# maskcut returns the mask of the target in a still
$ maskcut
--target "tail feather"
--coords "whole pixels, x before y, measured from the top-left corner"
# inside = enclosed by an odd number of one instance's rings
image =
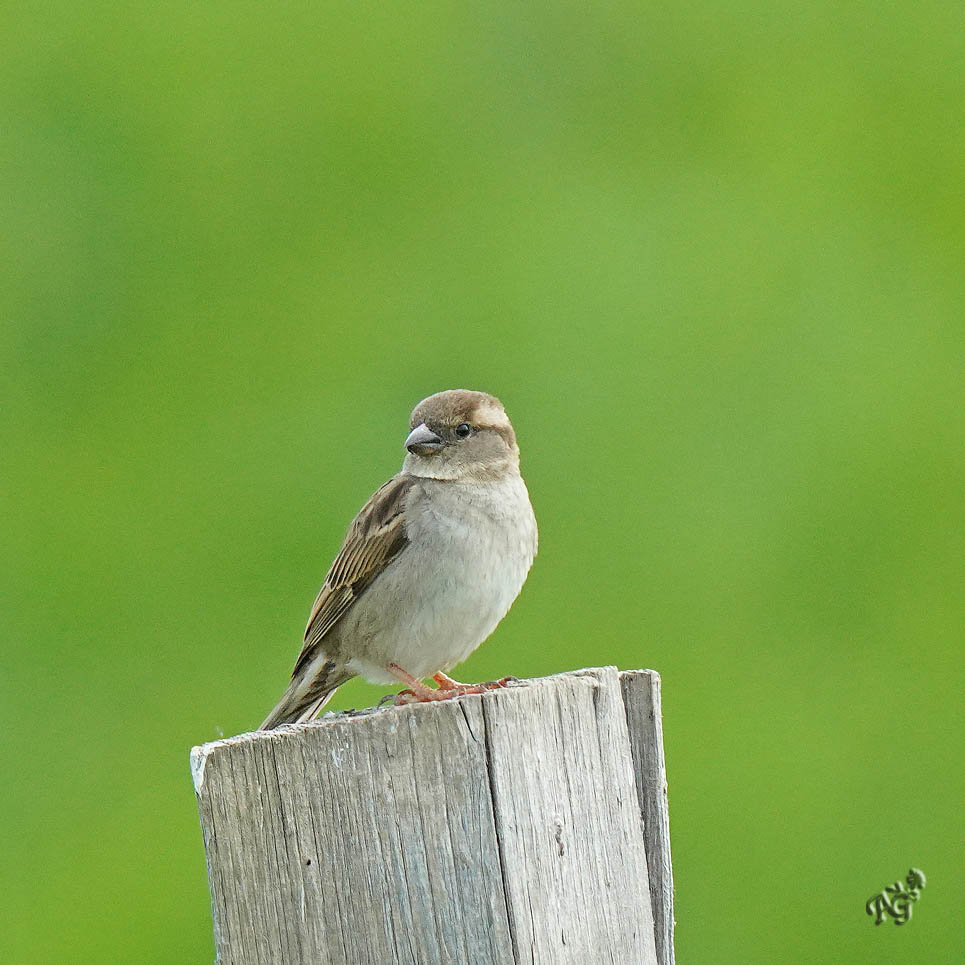
[[[300,699],[295,695],[286,693],[261,724],[258,730],[270,730],[286,723],[301,723],[312,719],[333,696],[337,688],[333,688],[319,695],[306,699]]]
[[[299,723],[308,721],[315,717],[334,694],[337,688],[356,675],[342,667],[338,667],[334,661],[326,661],[312,674],[314,667],[310,666],[303,672],[294,677],[285,693],[260,726],[258,730],[270,730],[286,723]]]

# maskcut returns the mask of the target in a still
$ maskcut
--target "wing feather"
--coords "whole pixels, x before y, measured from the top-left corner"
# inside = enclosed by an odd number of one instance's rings
[[[373,494],[354,520],[315,600],[305,632],[304,645],[293,671],[293,677],[314,658],[323,639],[379,574],[407,545],[403,514],[406,498],[415,481],[412,476],[400,474],[391,479]]]

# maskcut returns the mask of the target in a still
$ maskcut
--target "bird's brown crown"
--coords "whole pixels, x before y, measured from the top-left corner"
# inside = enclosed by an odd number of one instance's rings
[[[454,426],[464,422],[473,424],[478,428],[488,428],[499,429],[510,425],[502,404],[496,397],[484,392],[460,389],[439,392],[424,399],[413,410],[410,421],[410,428],[414,428],[419,424],[447,426]]]

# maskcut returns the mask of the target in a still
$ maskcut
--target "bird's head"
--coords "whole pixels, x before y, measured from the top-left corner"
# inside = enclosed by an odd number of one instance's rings
[[[403,468],[412,475],[449,480],[495,480],[519,470],[519,452],[513,428],[500,401],[488,393],[466,390],[447,390],[430,396],[415,406],[410,421],[410,432],[405,442],[407,453]]]

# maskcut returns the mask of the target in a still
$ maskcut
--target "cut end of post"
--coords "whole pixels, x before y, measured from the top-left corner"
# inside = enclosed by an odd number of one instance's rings
[[[196,794],[202,793],[204,782],[204,772],[208,754],[212,745],[207,743],[206,745],[196,746],[191,749],[190,756],[190,764],[193,781]]]
[[[215,752],[230,748],[234,745],[249,743],[273,738],[280,734],[299,728],[314,726],[313,724],[302,724],[298,725],[285,725],[282,729],[271,731],[256,731],[246,732],[232,737],[215,740],[191,748],[190,755],[190,765],[195,791],[199,796],[203,791],[208,760]]]
[[[190,754],[190,766],[196,794],[201,795],[204,786],[206,766],[210,755],[217,750],[238,742],[250,739],[258,731],[251,734],[243,734],[236,737],[212,741],[204,744],[192,747]]]

